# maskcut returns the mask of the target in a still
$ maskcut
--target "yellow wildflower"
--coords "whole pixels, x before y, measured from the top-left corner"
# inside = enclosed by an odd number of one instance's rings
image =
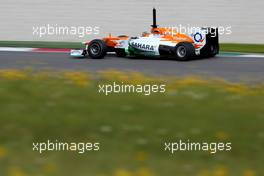
[[[3,147],[0,146],[0,159],[6,158],[5,157],[7,154],[7,150]]]
[[[142,151],[138,152],[137,152],[135,156],[135,160],[138,161],[142,161],[140,162],[145,161],[148,159],[146,158],[148,158],[146,153]]]
[[[226,168],[221,166],[222,167],[216,167],[213,171],[213,175],[216,176],[227,176],[228,174],[228,172]]]
[[[231,137],[230,136],[227,132],[221,131],[216,133],[216,138],[220,140],[227,140]]]
[[[3,79],[14,80],[22,80],[27,78],[27,76],[26,72],[18,70],[12,69],[8,69],[4,70],[0,70],[0,77],[5,78]]]
[[[249,169],[250,170],[246,170],[243,172],[243,176],[255,176],[256,174],[254,171]]]
[[[25,176],[26,175],[20,168],[16,167],[10,167],[8,170],[8,176]]]
[[[48,173],[52,173],[52,172],[56,171],[56,166],[52,164],[47,164],[43,166],[43,171]]]
[[[139,168],[135,173],[136,176],[152,176],[153,175],[149,169],[145,168]]]
[[[87,86],[89,83],[89,77],[87,73],[81,72],[66,72],[64,75],[66,79],[67,79],[75,84],[79,86]]]
[[[209,170],[205,169],[206,170],[201,170],[198,174],[198,176],[210,176],[210,174]]]
[[[114,172],[114,176],[133,176],[133,173],[129,171],[123,169],[119,169]]]
[[[232,85],[227,85],[225,88],[226,91],[232,93],[240,94],[241,95],[245,95],[251,93],[252,93],[249,88],[250,87],[245,86],[247,85],[238,84],[234,84]]]

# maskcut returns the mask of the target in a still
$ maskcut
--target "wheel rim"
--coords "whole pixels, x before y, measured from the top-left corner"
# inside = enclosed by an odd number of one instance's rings
[[[186,48],[183,46],[179,46],[177,49],[177,56],[182,58],[186,56]]]
[[[90,52],[94,55],[98,55],[100,53],[101,49],[101,48],[98,44],[94,43],[96,44],[92,44],[90,47]]]

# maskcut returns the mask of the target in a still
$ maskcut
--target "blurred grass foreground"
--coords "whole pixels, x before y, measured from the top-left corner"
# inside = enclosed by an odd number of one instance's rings
[[[26,70],[0,70],[0,175],[8,176],[123,176],[259,176],[264,175],[263,165],[264,157],[264,84],[249,85],[240,83],[231,83],[221,80],[191,77],[179,78],[158,78],[148,77],[139,73],[126,73],[115,71],[106,71],[95,74],[80,72],[63,72],[57,73],[49,71],[34,72]],[[155,94],[148,96],[127,93],[123,94],[112,94],[108,96],[98,93],[98,84],[109,83],[114,81],[134,84],[155,83],[163,83],[167,85],[165,94]],[[202,142],[232,141],[232,150],[228,152],[220,152],[213,154],[206,152],[177,152],[173,154],[164,151],[164,141],[176,141],[181,139]],[[44,142],[48,140],[58,140],[66,142],[100,142],[100,151],[81,154],[70,151],[50,151],[40,154],[32,150],[32,142]]]

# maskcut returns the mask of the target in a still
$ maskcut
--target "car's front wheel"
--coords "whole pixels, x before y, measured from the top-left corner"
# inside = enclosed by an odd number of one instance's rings
[[[101,40],[97,39],[93,40],[89,43],[88,48],[87,50],[90,57],[94,59],[100,59],[104,58],[107,53],[107,46],[105,42]]]

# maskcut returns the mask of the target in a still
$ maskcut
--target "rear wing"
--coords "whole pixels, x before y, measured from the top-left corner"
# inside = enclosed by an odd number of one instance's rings
[[[208,28],[208,32],[209,31],[207,35],[206,36],[206,40],[209,45],[213,45],[217,47],[218,49],[217,55],[219,52],[219,37],[218,28]]]
[[[218,28],[205,28],[207,32],[206,35],[206,42],[205,46],[201,49],[200,53],[205,57],[209,57],[213,55],[219,54],[219,37]]]

